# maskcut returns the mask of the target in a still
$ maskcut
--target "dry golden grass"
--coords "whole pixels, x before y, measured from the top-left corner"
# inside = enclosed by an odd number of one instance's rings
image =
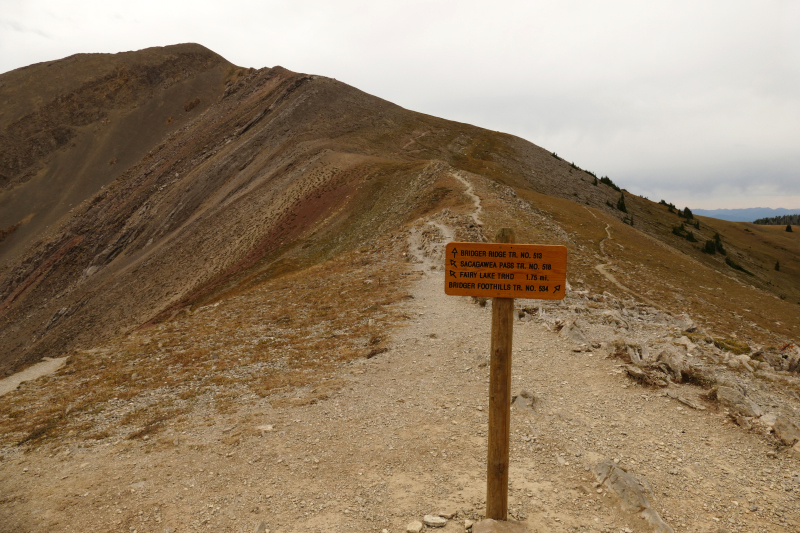
[[[398,315],[392,305],[406,297],[406,264],[402,259],[404,239],[398,239],[393,246],[386,241],[362,252],[347,253],[330,261],[269,280],[240,294],[180,315],[175,319],[120,338],[99,350],[75,352],[58,375],[27,384],[0,399],[0,444],[35,446],[55,438],[102,439],[114,436],[135,439],[158,433],[167,423],[203,402],[221,415],[236,411],[247,397],[266,397],[276,391],[311,385],[308,397],[279,400],[291,403],[312,403],[325,398],[339,387],[342,381],[328,379],[343,363],[365,357],[381,349]],[[107,414],[111,410],[126,412],[114,423]]]
[[[518,195],[550,214],[573,239],[574,244],[569,244],[568,280],[582,280],[596,292],[608,291],[619,297],[631,296],[601,275],[595,267],[602,263],[613,263],[618,268],[613,273],[618,281],[632,290],[637,299],[646,299],[672,314],[687,313],[707,331],[740,343],[774,344],[782,338],[797,338],[800,328],[796,320],[798,309],[794,289],[787,273],[798,267],[793,260],[800,254],[800,241],[764,227],[707,219],[702,219],[697,243],[692,244],[670,234],[677,217],[656,204],[632,195],[625,196],[630,212],[636,211],[639,226],[630,227],[608,213],[569,201],[518,189]],[[743,250],[764,263],[763,268],[736,258],[757,273],[756,279],[737,272],[726,265],[722,256],[708,256],[699,250],[700,243],[718,231],[723,235],[723,241],[730,252],[738,254]],[[786,272],[772,270],[774,262],[768,249],[781,251],[781,265],[787,264]],[[528,230],[529,238],[543,239],[537,242],[558,242],[535,230]],[[773,290],[780,285],[780,289],[793,296],[782,300]],[[640,231],[645,223],[640,220],[647,220],[647,233]],[[613,238],[607,239],[607,224]],[[654,233],[662,242],[653,238]]]

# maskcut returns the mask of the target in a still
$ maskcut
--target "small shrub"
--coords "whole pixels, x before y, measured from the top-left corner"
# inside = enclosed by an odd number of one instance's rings
[[[785,232],[793,232],[793,230],[791,224],[787,224]]]
[[[681,237],[691,242],[697,242],[697,240],[692,232],[687,230],[683,222],[678,226],[674,226],[672,229],[673,234]]]
[[[698,231],[700,228],[700,224],[699,220],[695,220],[695,221],[693,225]]]
[[[732,268],[733,268],[746,274],[752,276],[754,276],[754,274],[743,267],[734,261],[729,257],[726,257],[726,264]]]
[[[693,219],[693,214],[689,208],[685,207],[683,211],[678,213],[679,215],[680,216],[689,220]]]
[[[776,263],[774,269],[777,271],[781,270],[780,269],[780,265],[779,261],[776,261]]]
[[[607,176],[603,176],[605,177],[600,178],[600,182],[606,185],[619,192],[621,192],[621,189]]]
[[[727,255],[727,254],[722,244],[721,239],[719,233],[715,233],[714,237],[715,247],[716,251],[722,255]]]
[[[477,297],[473,296],[472,299],[473,303],[477,303],[480,307],[486,307],[488,301],[488,297]]]
[[[716,248],[715,241],[713,240],[707,240],[705,243],[704,247],[701,249],[704,253],[708,254],[713,255],[716,253]]]
[[[5,229],[0,228],[0,242],[1,242],[19,228],[19,227],[21,223],[17,223],[8,227]]]
[[[188,112],[195,108],[200,102],[200,98],[198,97],[186,103],[184,107],[185,111]]]

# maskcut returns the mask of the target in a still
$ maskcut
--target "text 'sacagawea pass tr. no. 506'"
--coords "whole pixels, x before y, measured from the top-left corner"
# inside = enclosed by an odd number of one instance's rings
[[[565,297],[566,279],[567,247],[559,245],[540,245],[526,244],[451,242],[446,245],[445,270],[445,294],[450,295],[560,300]]]

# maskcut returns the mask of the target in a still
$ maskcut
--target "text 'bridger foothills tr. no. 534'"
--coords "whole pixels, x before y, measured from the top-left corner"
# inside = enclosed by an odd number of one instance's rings
[[[565,246],[498,243],[465,243],[452,242],[446,245],[445,284],[445,293],[449,295],[539,299],[563,299],[565,294],[567,250]]]
[[[507,521],[510,428],[511,362],[515,298],[560,300],[565,297],[567,252],[566,246],[515,244],[513,230],[505,228],[498,232],[495,243],[447,243],[445,251],[445,294],[450,295],[492,297],[492,315],[489,393],[489,424],[487,458],[487,483],[486,518]]]

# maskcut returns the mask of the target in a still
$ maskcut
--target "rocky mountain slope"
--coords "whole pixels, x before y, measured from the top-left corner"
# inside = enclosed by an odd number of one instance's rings
[[[279,530],[398,529],[442,505],[462,519],[480,518],[488,311],[468,299],[444,296],[439,275],[443,242],[487,240],[503,227],[514,228],[518,242],[562,244],[568,247],[568,299],[554,303],[518,300],[515,384],[521,398],[513,428],[521,457],[513,512],[538,531],[645,530],[651,525],[593,470],[610,458],[651,483],[647,506],[675,530],[790,531],[796,526],[796,430],[799,384],[800,232],[696,217],[628,193],[522,139],[406,110],[331,79],[275,68],[241,69],[196,44],[110,56],[77,56],[0,75],[2,98],[17,98],[0,125],[4,183],[0,203],[0,371],[10,374],[44,358],[70,357],[53,376],[24,384],[0,398],[0,481],[6,530],[91,529],[250,529],[262,520]],[[64,84],[32,92],[52,71]]]
[[[616,210],[620,193],[550,153],[519,138],[411,112],[328,78],[293,73],[281,68],[244,71],[197,45],[182,45],[113,56],[77,56],[3,74],[4,97],[17,102],[6,111],[2,150],[5,190],[0,197],[3,225],[13,229],[0,245],[3,263],[0,296],[1,371],[12,370],[46,356],[55,356],[166,317],[283,271],[294,270],[366,244],[422,214],[458,200],[454,190],[436,181],[443,168],[475,173],[512,188],[542,209],[557,209],[569,218],[578,206],[596,208],[632,224],[632,239],[655,239],[687,265],[709,266],[735,285],[754,286],[757,294],[776,293],[790,303],[770,305],[783,318],[797,310],[797,242],[739,224],[708,220],[696,232],[700,242],[720,232],[734,260],[755,276],[744,277],[671,232],[682,220],[652,202],[627,194],[627,214]],[[774,331],[773,314],[763,309],[748,320]],[[34,100],[31,89],[52,74],[63,87],[51,86]],[[686,274],[665,276],[681,288]],[[773,257],[783,265],[779,273],[773,271]],[[777,331],[795,334],[788,325]]]

